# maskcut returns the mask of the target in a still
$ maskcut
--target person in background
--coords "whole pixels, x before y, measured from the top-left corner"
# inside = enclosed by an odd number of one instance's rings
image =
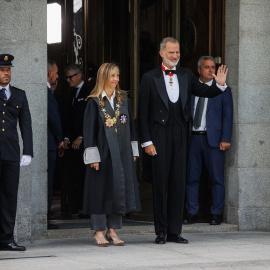
[[[118,66],[112,63],[105,63],[98,69],[97,79],[95,87],[88,99],[87,105],[84,118],[84,141],[85,145],[84,160],[87,167],[85,180],[83,213],[91,215],[91,227],[95,232],[94,238],[98,246],[108,246],[110,240],[114,245],[119,246],[124,245],[124,241],[120,240],[116,233],[115,229],[121,229],[122,225],[122,216],[130,212],[140,211],[140,204],[135,165],[135,160],[139,156],[138,147],[138,143],[135,137],[135,131],[131,106],[126,93],[119,88],[119,70]],[[104,237],[104,231],[108,229]]]
[[[25,91],[17,88],[10,85],[11,77],[11,69],[14,56],[7,54],[1,54],[0,57],[0,139],[0,250],[19,251],[24,251],[27,249],[23,246],[18,246],[14,239],[14,230],[17,206],[17,199],[19,180],[20,166],[26,166],[30,164],[33,156],[33,141],[31,117],[28,103]],[[17,130],[17,122],[19,125],[23,142],[23,155],[20,162],[20,155],[19,138]]]
[[[68,107],[68,117],[65,123],[66,127],[64,133],[64,148],[70,150],[70,169],[71,171],[69,181],[69,190],[68,199],[69,211],[72,218],[78,218],[83,217],[82,212],[83,188],[84,184],[85,172],[86,167],[83,161],[84,142],[83,133],[83,121],[86,104],[86,99],[93,88],[83,81],[83,71],[79,65],[70,65],[65,70],[65,76],[70,88],[72,88],[72,94],[69,100]]]
[[[52,224],[49,220],[52,201],[53,189],[54,178],[55,172],[55,167],[57,155],[57,149],[62,149],[64,146],[63,137],[59,112],[57,103],[56,99],[54,95],[54,91],[56,88],[58,80],[58,68],[56,62],[52,61],[53,60],[48,60],[47,67],[47,84],[48,100],[47,98],[48,104],[48,206],[47,229],[57,229],[60,227],[56,224]]]
[[[228,86],[224,94],[213,98],[204,98],[192,95],[191,102],[191,112],[193,116],[192,132],[188,162],[186,190],[186,200],[187,218],[182,222],[185,224],[192,224],[198,222],[199,200],[198,202],[200,178],[203,166],[205,164],[211,179],[212,197],[211,218],[210,225],[221,225],[221,218],[225,197],[224,172],[224,153],[230,146],[232,130],[233,116],[233,104],[231,90]],[[213,74],[215,74],[216,68],[214,58],[210,56],[202,56],[198,61],[198,70],[200,83],[210,86],[216,83]]]

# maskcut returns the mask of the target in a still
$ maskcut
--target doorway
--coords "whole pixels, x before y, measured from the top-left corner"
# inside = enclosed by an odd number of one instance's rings
[[[140,80],[143,74],[161,63],[158,52],[160,41],[166,36],[173,36],[180,37],[181,51],[181,58],[180,65],[191,68],[194,74],[197,75],[197,59],[203,55],[211,55],[217,58],[217,64],[224,60],[224,20],[225,0],[149,0],[145,1],[133,0],[124,1],[120,0],[48,0],[47,4],[58,4],[61,8],[61,42],[48,44],[48,58],[56,61],[59,67],[59,83],[56,92],[63,120],[65,117],[68,97],[71,91],[67,86],[64,76],[64,68],[71,63],[80,63],[83,68],[87,83],[94,84],[98,67],[104,62],[114,62],[118,64],[121,72],[120,83],[121,88],[129,91],[129,95],[132,101],[135,121],[136,126],[136,119],[137,97],[139,89]],[[67,184],[70,176],[65,158],[58,158],[55,179],[55,184],[53,218],[58,219],[68,218],[70,213],[69,196],[70,191]],[[138,176],[142,206],[142,212],[130,215],[129,219],[153,221],[152,185],[143,179],[141,158],[137,165]],[[205,175],[202,179],[202,187],[207,186],[201,192],[201,204],[200,215],[203,220],[207,220],[208,211],[211,200],[211,193],[209,189],[209,177]]]

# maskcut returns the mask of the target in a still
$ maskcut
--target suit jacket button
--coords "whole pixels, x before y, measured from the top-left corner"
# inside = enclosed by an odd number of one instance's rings
[[[2,104],[5,106],[6,106],[6,103]]]
[[[3,133],[5,130],[6,129],[2,129]]]
[[[19,108],[19,106],[16,106],[16,108]]]
[[[162,113],[162,110],[159,112]]]
[[[163,122],[166,120],[162,119],[162,123]]]
[[[5,120],[2,120],[2,123],[5,123]]]
[[[5,112],[2,113],[5,114]]]

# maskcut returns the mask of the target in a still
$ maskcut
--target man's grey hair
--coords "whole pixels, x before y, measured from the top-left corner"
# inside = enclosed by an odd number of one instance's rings
[[[70,65],[66,67],[64,71],[66,75],[68,72],[74,72],[74,74],[77,74],[81,73],[82,75],[82,80],[84,77],[83,71],[81,67],[81,66],[77,64],[72,64],[74,65]]]
[[[56,65],[57,66],[56,62],[53,60],[48,60],[47,63],[47,72],[52,71],[54,71],[55,67],[53,66]]]
[[[213,60],[211,61],[215,62],[215,59],[211,56],[201,56],[198,61],[198,68],[201,68],[202,64],[202,61],[205,60]]]
[[[172,37],[167,37],[163,39],[160,44],[160,50],[164,50],[166,46],[166,44],[167,42],[178,43],[179,47],[180,47],[179,41],[176,39]]]

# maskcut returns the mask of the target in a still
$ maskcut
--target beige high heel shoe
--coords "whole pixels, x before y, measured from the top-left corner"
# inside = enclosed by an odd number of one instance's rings
[[[94,236],[95,242],[96,240],[96,245],[100,247],[107,247],[109,245],[109,241],[106,240],[105,236],[103,236],[99,238],[98,239],[95,235],[97,234],[95,232]]]
[[[116,235],[112,235],[107,232],[106,234],[106,238],[109,242],[113,242],[113,245],[116,246],[122,246],[124,245],[124,241],[123,241],[115,234]]]

